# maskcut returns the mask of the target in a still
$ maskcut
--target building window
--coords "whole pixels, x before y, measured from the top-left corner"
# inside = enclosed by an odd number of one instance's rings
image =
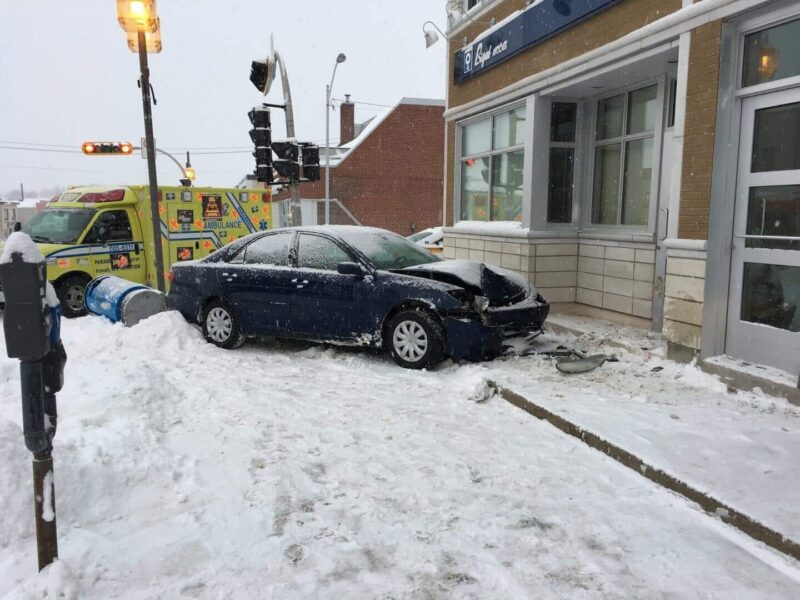
[[[745,39],[743,86],[750,86],[800,75],[800,18],[768,29],[747,35]]]
[[[595,141],[592,223],[599,225],[619,225],[646,226],[649,219],[656,119],[657,112],[658,85],[646,87],[598,101]]]
[[[466,11],[468,11],[480,4],[481,0],[464,0],[464,7]]]
[[[549,170],[548,210],[547,215],[548,223],[554,223],[559,224],[572,223],[572,214],[574,183],[574,172],[576,148],[577,114],[577,103],[553,101],[551,112]]]
[[[526,108],[522,106],[467,125],[462,128],[461,169],[461,220],[494,221],[522,221],[522,215],[524,137],[526,130]]]

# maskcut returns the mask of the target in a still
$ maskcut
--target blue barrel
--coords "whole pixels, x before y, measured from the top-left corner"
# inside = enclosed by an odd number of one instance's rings
[[[143,319],[166,310],[166,304],[164,295],[154,289],[114,276],[105,275],[96,278],[87,285],[85,295],[85,303],[88,310],[93,313],[107,318],[113,322],[122,322],[127,326],[134,325]]]

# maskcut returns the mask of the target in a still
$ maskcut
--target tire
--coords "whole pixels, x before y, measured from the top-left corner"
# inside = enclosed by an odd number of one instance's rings
[[[202,330],[207,341],[219,347],[227,349],[234,349],[239,347],[245,342],[245,337],[242,332],[239,320],[235,313],[228,304],[222,301],[216,300],[209,303],[205,308],[202,315]]]
[[[85,289],[89,281],[85,276],[79,275],[72,275],[65,278],[59,282],[56,288],[56,293],[60,303],[62,315],[67,318],[74,318],[86,315],[88,311],[85,304]]]
[[[432,368],[443,360],[445,348],[445,334],[442,326],[434,316],[425,310],[417,309],[410,309],[401,311],[392,317],[387,326],[385,342],[386,349],[397,364],[404,368],[415,369]]]

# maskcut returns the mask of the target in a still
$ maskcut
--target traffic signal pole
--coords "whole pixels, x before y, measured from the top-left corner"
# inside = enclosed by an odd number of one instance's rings
[[[287,137],[291,139],[296,137],[295,132],[291,94],[288,77],[284,63],[279,53],[274,50],[275,60],[280,68],[283,96],[284,96],[286,127]],[[300,205],[300,200],[299,183],[295,182],[290,185],[291,196],[293,208],[299,209]]]
[[[145,31],[138,31],[138,45],[140,68],[140,80],[142,95],[147,153],[148,173],[151,211],[152,231],[154,247],[156,286],[161,293],[165,292],[163,255],[160,226],[161,222],[158,203],[158,191],[155,144],[153,130],[150,85],[150,76],[147,55]]]

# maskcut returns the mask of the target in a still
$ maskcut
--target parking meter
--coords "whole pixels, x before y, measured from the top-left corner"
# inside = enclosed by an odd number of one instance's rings
[[[13,252],[10,261],[0,265],[0,279],[5,297],[5,307],[3,321],[7,353],[9,358],[19,358],[22,394],[23,429],[26,447],[35,454],[48,450],[48,441],[45,425],[43,397],[44,389],[42,360],[50,350],[51,313],[46,306],[46,266],[44,262],[25,262],[20,252]]]

